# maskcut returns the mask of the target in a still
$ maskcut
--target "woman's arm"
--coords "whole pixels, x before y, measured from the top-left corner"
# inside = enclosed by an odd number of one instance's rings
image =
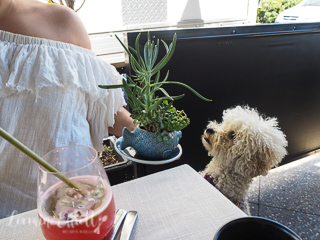
[[[122,107],[120,112],[119,110],[115,116],[115,123],[113,126],[108,128],[109,133],[114,135],[118,137],[122,136],[122,130],[125,126],[126,127],[131,131],[133,131],[135,127],[133,120],[130,116],[130,114],[126,109]]]

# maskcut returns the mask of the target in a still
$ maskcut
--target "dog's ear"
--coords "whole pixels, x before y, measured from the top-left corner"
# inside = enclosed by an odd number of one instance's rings
[[[236,136],[234,131],[232,129],[228,134],[228,138],[231,140],[235,140],[235,136]]]
[[[248,148],[247,150],[241,153],[243,153],[237,160],[235,166],[235,171],[245,177],[249,178],[253,178],[260,175],[266,175],[270,169],[274,166],[272,162],[270,162],[270,158],[272,158],[272,152],[267,148],[256,150],[252,150],[254,149],[250,148],[250,152]],[[252,146],[250,143],[247,147]]]
[[[275,156],[275,153],[270,148],[266,147],[263,152],[261,151],[256,152],[256,153],[253,157],[252,162],[253,166],[252,167],[251,177],[260,176],[258,175],[266,176],[270,170],[274,167],[276,167],[279,161],[277,160],[277,156]]]

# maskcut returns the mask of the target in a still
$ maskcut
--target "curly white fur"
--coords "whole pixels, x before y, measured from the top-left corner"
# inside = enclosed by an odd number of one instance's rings
[[[245,195],[254,177],[261,175],[267,175],[270,169],[277,166],[286,154],[287,141],[283,133],[278,126],[278,122],[276,118],[269,118],[260,116],[256,110],[248,107],[237,106],[237,107],[225,110],[223,113],[223,120],[220,124],[215,121],[209,122],[202,136],[202,142],[208,153],[208,155],[213,157],[211,161],[201,173],[202,176],[208,175],[212,177],[215,187],[234,203],[238,203],[245,199]],[[248,208],[246,203],[239,207],[243,209]]]

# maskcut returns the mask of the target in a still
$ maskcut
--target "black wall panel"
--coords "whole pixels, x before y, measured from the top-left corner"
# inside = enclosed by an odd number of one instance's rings
[[[221,120],[223,110],[238,105],[249,105],[265,115],[278,118],[281,129],[287,135],[289,155],[282,161],[285,163],[316,149],[320,148],[320,23],[305,24],[263,25],[236,27],[191,29],[185,30],[179,29],[149,32],[153,39],[160,38],[170,43],[175,32],[178,38],[176,49],[173,57],[167,66],[170,71],[169,81],[179,80],[189,85],[206,97],[213,99],[210,103],[202,101],[186,89],[176,85],[166,85],[169,94],[174,95],[186,93],[184,98],[175,102],[175,106],[179,109],[184,109],[192,123],[183,132],[181,143],[183,150],[182,158],[178,162],[156,167],[147,167],[152,172],[177,165],[187,163],[197,170],[203,169],[210,159],[201,143],[200,138],[208,120]],[[127,38],[128,44],[133,47],[137,33],[128,33]],[[141,46],[146,42],[146,31],[141,35]]]

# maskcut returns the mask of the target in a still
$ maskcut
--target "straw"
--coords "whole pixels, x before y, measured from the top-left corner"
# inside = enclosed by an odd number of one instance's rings
[[[76,184],[68,178],[62,174],[62,173],[47,162],[42,158],[27,147],[22,143],[7,132],[0,127],[0,136],[6,140],[35,161],[48,171],[54,173],[56,173],[57,178],[58,178],[65,183],[71,187],[76,189],[77,191],[83,195],[87,195],[87,192],[83,190]]]

